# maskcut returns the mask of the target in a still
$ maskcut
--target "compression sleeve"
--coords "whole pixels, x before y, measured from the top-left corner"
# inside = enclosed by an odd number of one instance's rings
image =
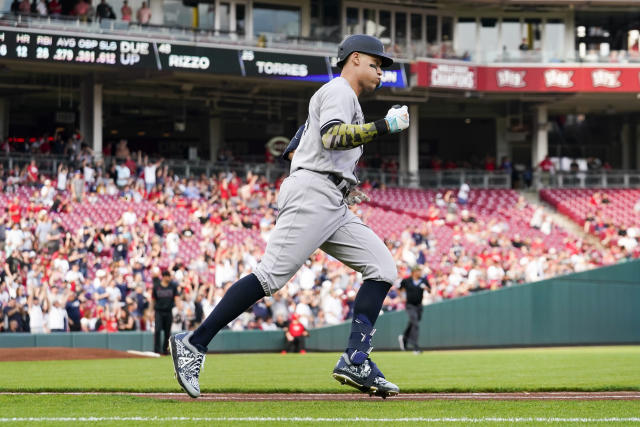
[[[335,150],[348,150],[370,142],[380,135],[389,134],[389,129],[385,119],[381,119],[374,122],[362,124],[347,124],[343,123],[331,124],[321,130],[322,140],[323,145],[326,149]]]

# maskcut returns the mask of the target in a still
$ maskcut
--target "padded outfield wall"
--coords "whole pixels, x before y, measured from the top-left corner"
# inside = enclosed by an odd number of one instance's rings
[[[640,260],[589,271],[445,301],[425,306],[421,323],[420,344],[424,349],[523,346],[618,344],[640,343]],[[0,347],[48,347],[52,346],[147,350],[154,349],[151,333],[124,332],[111,334],[88,333],[58,334],[0,334]],[[239,332],[223,331],[210,346],[210,352],[225,352],[278,351],[284,347],[284,334],[280,331],[245,331]],[[398,348],[398,335],[402,333],[408,319],[405,311],[385,313],[379,317],[373,343],[377,350]],[[313,329],[307,341],[307,349],[321,351],[343,351],[348,334],[350,322],[335,326]]]

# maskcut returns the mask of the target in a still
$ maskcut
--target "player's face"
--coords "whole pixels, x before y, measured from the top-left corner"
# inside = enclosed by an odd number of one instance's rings
[[[382,77],[381,58],[376,57],[361,53],[359,53],[360,57],[360,81],[366,92],[373,92],[379,85]]]

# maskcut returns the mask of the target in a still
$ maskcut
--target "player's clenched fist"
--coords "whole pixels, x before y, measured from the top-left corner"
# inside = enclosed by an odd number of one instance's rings
[[[408,128],[409,126],[409,117],[408,108],[405,104],[403,107],[395,106],[390,109],[385,117],[390,133],[396,133]]]

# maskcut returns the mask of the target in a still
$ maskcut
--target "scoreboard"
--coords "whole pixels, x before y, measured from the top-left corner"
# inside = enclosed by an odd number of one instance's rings
[[[326,82],[339,75],[335,57],[246,49],[223,48],[170,42],[101,37],[90,34],[81,35],[58,33],[51,33],[0,27],[0,60],[5,59],[108,67],[144,69],[156,71],[178,71],[291,80]],[[407,88],[405,64],[396,63],[389,69],[385,69],[383,76],[383,86]]]

